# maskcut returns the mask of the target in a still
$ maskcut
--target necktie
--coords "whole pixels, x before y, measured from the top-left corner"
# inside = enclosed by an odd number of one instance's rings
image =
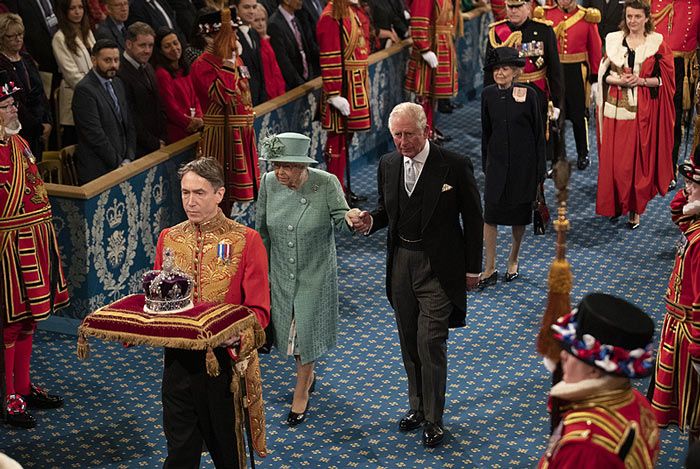
[[[117,111],[117,114],[121,120],[121,116],[119,103],[112,84],[111,80],[105,82],[105,86],[113,101]]]
[[[405,186],[407,194],[410,196],[414,190],[417,179],[416,170],[415,164],[414,164],[413,160],[409,160],[406,162],[405,181]]]
[[[300,30],[297,19],[293,17],[291,23],[293,32],[297,45],[302,57],[303,69],[303,78],[308,80],[308,66],[307,61]]]
[[[143,80],[147,85],[149,89],[153,89],[153,84],[148,73],[147,72],[146,65],[140,65],[139,70]]]

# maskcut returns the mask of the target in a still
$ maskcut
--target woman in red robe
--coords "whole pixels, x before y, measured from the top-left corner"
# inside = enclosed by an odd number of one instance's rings
[[[642,0],[626,0],[622,30],[606,35],[605,54],[598,75],[603,77],[603,92],[598,98],[598,124],[599,168],[596,214],[615,218],[624,214],[629,214],[628,225],[632,230],[639,226],[641,216],[650,200],[658,194],[665,195],[673,176],[672,165],[673,131],[675,116],[673,97],[675,89],[673,54],[661,35],[654,32],[649,5]]]

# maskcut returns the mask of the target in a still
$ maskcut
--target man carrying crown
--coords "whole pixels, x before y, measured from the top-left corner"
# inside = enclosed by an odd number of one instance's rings
[[[4,400],[7,424],[30,429],[36,425],[35,419],[27,410],[27,406],[46,409],[62,407],[63,399],[49,394],[30,381],[30,370],[33,336],[38,321],[44,320],[57,308],[68,305],[67,283],[63,273],[47,190],[39,175],[35,159],[26,140],[19,135],[21,128],[13,95],[18,90],[12,82],[7,82],[6,72],[0,72],[0,276],[2,280],[2,323],[6,396]]]
[[[564,94],[561,68],[557,46],[556,37],[549,21],[536,18],[530,19],[531,4],[523,0],[506,0],[506,19],[492,23],[489,27],[486,57],[488,57],[492,50],[499,47],[512,47],[519,51],[521,57],[527,60],[522,74],[517,78],[517,82],[533,84],[538,93],[544,122],[557,121],[562,107]],[[553,162],[560,156],[555,154],[554,136],[547,133],[547,155],[549,160]],[[490,74],[484,74],[484,86],[494,83],[493,78]],[[552,103],[551,110],[548,103]]]
[[[257,196],[260,178],[255,133],[253,127],[255,117],[249,84],[250,74],[240,57],[235,29],[236,8],[232,8],[216,11],[202,16],[199,20],[199,34],[213,36],[213,42],[191,66],[191,76],[199,101],[205,110],[202,136],[198,149],[198,155],[216,158],[224,169],[225,191],[222,208],[227,217],[234,213],[238,221],[253,224],[252,206]]]
[[[166,249],[171,253],[174,267],[194,278],[193,305],[205,302],[242,305],[252,310],[263,329],[269,323],[270,307],[267,254],[260,236],[257,232],[226,217],[219,206],[225,195],[224,179],[221,167],[215,159],[205,157],[189,162],[180,169],[182,203],[188,220],[165,230],[160,234],[156,251],[155,269],[161,269]],[[226,348],[220,346],[214,350],[220,372],[219,376],[213,377],[207,374],[206,352],[171,348],[165,348],[162,388],[163,412],[163,423],[169,453],[163,467],[198,467],[204,440],[216,467],[235,467],[238,455],[233,397],[229,387],[232,379],[231,360]]]
[[[649,390],[649,397],[660,426],[665,427],[674,423],[683,431],[688,431],[691,444],[700,439],[700,147],[696,147],[693,162],[680,165],[680,171],[686,180],[684,189],[678,191],[671,203],[671,217],[683,234],[677,248],[673,270],[670,277],[666,295],[666,312],[662,328],[655,374]]]
[[[564,109],[565,119],[571,121],[576,144],[578,170],[584,170],[589,166],[588,123],[588,113],[590,90],[590,85],[597,82],[598,70],[602,56],[602,42],[596,25],[600,22],[600,11],[594,8],[584,8],[578,5],[575,0],[558,0],[556,6],[535,7],[534,17],[551,21],[558,43],[559,56],[562,66],[565,90],[565,102]]]
[[[632,387],[630,379],[647,377],[652,371],[654,362],[652,344],[654,322],[647,314],[623,299],[600,293],[593,293],[585,296],[572,312],[562,317],[552,326],[554,337],[563,348],[560,355],[563,374],[561,380],[551,388],[550,397],[560,401],[561,420],[550,438],[548,446],[538,466],[542,469],[572,467],[581,468],[629,468],[650,469],[654,467],[659,451],[659,430],[650,405],[642,395]]]

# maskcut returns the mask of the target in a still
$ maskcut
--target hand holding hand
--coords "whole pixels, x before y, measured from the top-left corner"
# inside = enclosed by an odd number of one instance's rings
[[[344,116],[349,116],[351,110],[349,101],[345,97],[339,96],[333,96],[328,99],[328,102],[340,112]]]
[[[421,54],[424,60],[430,67],[434,69],[438,66],[438,59],[435,53],[431,51],[428,51]]]
[[[358,209],[354,209],[357,210],[352,217],[352,226],[355,232],[366,233],[370,229],[372,225],[372,218],[368,211],[361,211]]]

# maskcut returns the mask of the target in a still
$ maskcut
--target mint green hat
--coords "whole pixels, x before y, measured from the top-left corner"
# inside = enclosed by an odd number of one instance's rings
[[[281,134],[266,136],[261,142],[259,147],[260,151],[260,159],[265,160],[271,163],[290,163],[317,164],[316,160],[309,157],[310,138],[302,134],[291,132],[279,133]]]

